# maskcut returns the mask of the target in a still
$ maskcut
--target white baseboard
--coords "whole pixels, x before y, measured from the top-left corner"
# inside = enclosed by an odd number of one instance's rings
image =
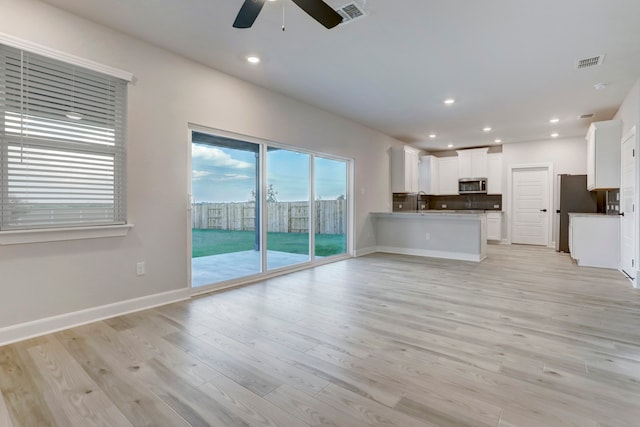
[[[419,256],[467,261],[479,262],[486,258],[486,255],[474,254],[470,254],[457,252],[439,251],[435,250],[413,249],[397,247],[378,246],[377,251],[404,255]]]
[[[7,327],[0,329],[0,346],[24,340],[93,322],[129,313],[188,299],[190,298],[191,288],[176,290],[142,297],[92,308],[50,317]]]
[[[374,253],[378,251],[377,247],[373,246],[375,247],[369,247],[355,250],[355,256],[358,257],[364,256],[367,255]]]

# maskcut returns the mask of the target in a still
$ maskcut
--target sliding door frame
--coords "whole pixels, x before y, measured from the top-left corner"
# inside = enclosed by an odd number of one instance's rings
[[[187,262],[187,286],[192,290],[192,295],[196,295],[234,287],[261,280],[287,273],[354,257],[354,228],[355,196],[353,184],[354,180],[354,163],[353,159],[306,149],[302,147],[293,146],[255,137],[190,123],[188,127],[187,164],[187,195]],[[240,278],[193,288],[192,283],[192,147],[192,132],[200,132],[227,138],[259,144],[259,183],[258,181],[260,208],[255,211],[259,211],[261,263],[261,273]],[[309,219],[309,260],[305,262],[271,270],[267,270],[267,235],[268,221],[266,208],[267,204],[267,147],[284,149],[309,155],[309,192],[310,196]],[[347,170],[346,177],[346,204],[347,210],[346,249],[346,253],[324,257],[318,260],[315,254],[315,235],[316,229],[315,222],[316,214],[315,161],[316,157],[345,162]]]

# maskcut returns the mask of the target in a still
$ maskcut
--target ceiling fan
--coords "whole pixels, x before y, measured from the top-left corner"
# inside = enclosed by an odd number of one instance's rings
[[[324,26],[328,29],[335,27],[342,22],[342,17],[330,6],[322,0],[291,0],[298,6],[314,19]],[[250,28],[260,12],[266,0],[245,0],[233,24],[234,28]]]

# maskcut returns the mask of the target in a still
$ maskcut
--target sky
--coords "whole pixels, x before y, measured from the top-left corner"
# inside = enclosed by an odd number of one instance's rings
[[[252,152],[192,143],[192,193],[195,202],[244,202],[250,200],[256,185],[256,154]],[[267,184],[273,184],[277,201],[298,201],[309,200],[309,155],[286,150],[274,150],[267,153]],[[346,162],[316,157],[316,198],[330,200],[346,194]]]

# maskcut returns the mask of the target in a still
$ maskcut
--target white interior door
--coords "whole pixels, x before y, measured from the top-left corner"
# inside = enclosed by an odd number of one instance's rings
[[[547,246],[549,237],[549,217],[550,213],[549,198],[549,180],[547,167],[539,167],[537,168],[514,169],[512,173],[512,243],[518,244],[541,245]]]
[[[635,130],[631,135],[625,138],[622,143],[621,162],[620,214],[622,215],[621,220],[621,268],[631,279],[635,279],[637,268],[635,267],[636,249],[636,233],[635,231],[636,217],[634,205],[636,186],[635,178],[636,174],[635,159]]]

